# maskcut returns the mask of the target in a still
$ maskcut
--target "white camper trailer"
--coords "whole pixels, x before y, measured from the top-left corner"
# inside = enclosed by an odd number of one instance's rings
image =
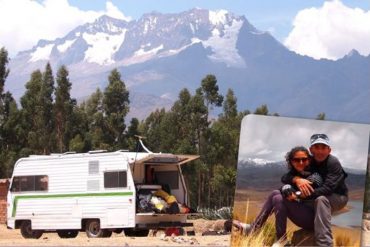
[[[93,151],[80,154],[72,153],[45,155],[33,155],[29,157],[19,159],[15,164],[8,195],[7,224],[9,229],[20,229],[23,237],[28,238],[38,238],[46,231],[56,231],[62,238],[76,237],[79,231],[86,231],[87,237],[109,237],[113,231],[118,232],[123,230],[126,235],[148,235],[149,229],[190,226],[186,221],[188,213],[180,212],[171,214],[155,211],[138,209],[141,203],[138,199],[140,191],[152,192],[167,187],[180,205],[189,205],[187,190],[181,169],[181,165],[198,158],[196,155],[178,155],[168,154],[119,151],[115,152]],[[155,180],[148,175],[155,176]]]

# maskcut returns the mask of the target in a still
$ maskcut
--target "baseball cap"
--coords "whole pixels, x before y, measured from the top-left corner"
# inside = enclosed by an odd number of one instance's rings
[[[327,135],[325,134],[313,134],[310,139],[311,146],[312,146],[316,144],[324,144],[328,146],[330,146],[329,139]]]

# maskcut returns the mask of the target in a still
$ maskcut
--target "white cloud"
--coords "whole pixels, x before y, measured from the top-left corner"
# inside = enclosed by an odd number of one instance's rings
[[[294,28],[285,40],[285,45],[290,49],[302,55],[307,55],[317,59],[324,58],[335,60],[340,58],[347,54],[353,49],[357,49],[361,55],[368,55],[370,52],[370,11],[365,11],[361,9],[348,7],[338,0],[326,1],[321,8],[312,8],[301,10],[296,16],[293,23]]]
[[[41,2],[30,0],[0,0],[0,26],[0,47],[5,46],[11,56],[15,56],[17,52],[32,48],[40,39],[52,40],[58,37],[62,37],[77,26],[85,23],[94,21],[98,17],[104,14],[121,19],[129,20],[131,18],[125,16],[121,11],[109,1],[106,4],[106,10],[100,11],[87,11],[81,10],[69,4],[68,0],[45,0]]]

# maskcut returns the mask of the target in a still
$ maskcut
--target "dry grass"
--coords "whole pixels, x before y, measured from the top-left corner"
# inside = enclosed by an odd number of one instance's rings
[[[347,228],[343,228],[334,226],[332,227],[333,231],[334,245],[339,247],[344,246],[360,246],[361,230],[360,228],[356,229]]]
[[[275,222],[269,221],[260,230],[253,233],[249,235],[244,235],[237,231],[233,231],[231,238],[231,246],[270,246],[274,243],[276,242],[275,237],[276,233],[274,223]],[[280,239],[279,242],[282,246],[288,241]],[[292,234],[289,231],[288,235]]]
[[[248,236],[243,236],[240,232],[233,230],[231,238],[231,246],[271,246],[275,241],[275,237],[274,216],[271,216],[263,228],[259,231],[255,233]],[[233,214],[233,218],[242,222],[251,223],[257,215],[261,209],[262,205],[262,201],[249,201],[248,199],[243,201],[239,200],[235,200]],[[360,246],[361,232],[361,228],[347,228],[335,226],[332,226],[333,235],[334,241],[334,246]],[[295,231],[300,229],[288,220],[287,233],[287,238],[290,239]],[[261,198],[260,195],[257,197]]]
[[[270,246],[277,241],[275,238],[276,233],[273,220],[269,220],[260,231],[258,231],[249,235],[244,235],[234,229],[231,237],[231,246],[266,246]],[[334,247],[355,246],[360,246],[360,233],[359,229],[357,232],[352,229],[339,228],[335,228],[333,232],[334,243]],[[294,231],[298,228],[292,227],[287,230],[287,240],[280,239],[278,242],[283,246],[290,240]]]

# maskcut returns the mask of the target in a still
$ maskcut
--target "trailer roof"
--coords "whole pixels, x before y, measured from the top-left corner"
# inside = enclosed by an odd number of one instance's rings
[[[180,165],[184,164],[197,159],[201,156],[197,155],[180,155],[168,154],[156,153],[152,153],[147,156],[137,161],[137,162],[151,164],[164,164],[169,163],[174,164],[172,163],[177,163]]]
[[[122,154],[126,156],[129,163],[145,163],[156,164],[163,163],[167,164],[171,163],[184,164],[199,158],[199,155],[185,155],[181,154],[177,155],[173,154],[165,153],[129,152],[121,150],[113,152],[107,152],[104,150],[98,150],[96,151],[91,151],[87,153],[79,153],[69,152],[61,154],[39,155],[31,155],[27,158],[22,158],[24,159],[37,160],[41,159],[70,158],[86,157],[103,156],[108,156],[114,154]]]

